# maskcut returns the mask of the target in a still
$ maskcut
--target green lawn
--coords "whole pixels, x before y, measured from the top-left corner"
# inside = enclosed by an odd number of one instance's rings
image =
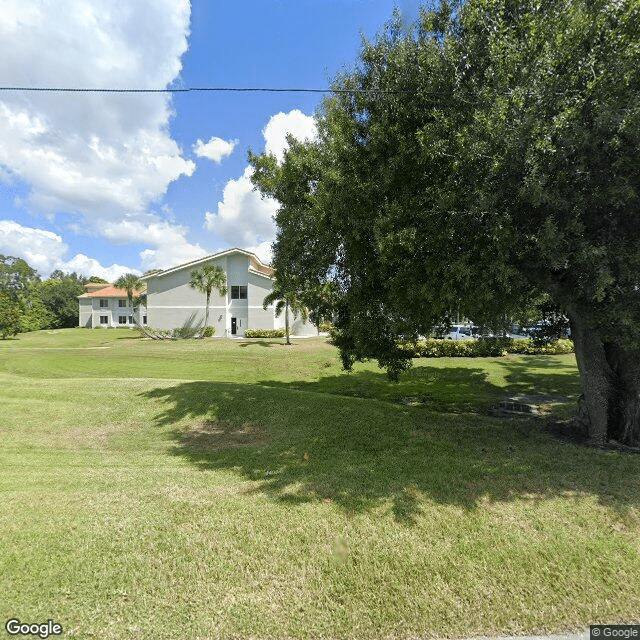
[[[529,420],[490,418],[486,409],[509,393],[526,392],[565,398],[554,410],[564,415],[580,393],[574,356],[421,360],[395,385],[372,363],[357,365],[353,373],[342,372],[335,349],[322,338],[298,341],[288,348],[279,340],[142,341],[133,331],[72,329],[25,334],[0,343],[0,567],[0,618],[42,623],[50,618],[63,625],[65,636],[106,639],[312,638],[392,638],[447,637],[569,630],[595,623],[640,622],[640,456],[585,448],[553,438]]]

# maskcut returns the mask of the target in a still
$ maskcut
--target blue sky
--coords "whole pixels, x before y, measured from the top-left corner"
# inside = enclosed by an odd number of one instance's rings
[[[282,153],[288,131],[301,139],[314,136],[313,114],[321,99],[320,94],[282,93],[92,94],[0,92],[0,253],[25,258],[45,278],[54,268],[114,279],[124,272],[168,267],[234,246],[252,250],[268,261],[275,230],[272,219],[277,203],[264,201],[252,189],[246,151]],[[31,0],[4,0],[0,9],[0,85],[125,88],[216,87],[325,88],[340,69],[354,65],[363,34],[371,39],[391,15],[395,2],[382,0],[182,0]],[[399,0],[396,4],[409,20],[418,16],[418,2]]]

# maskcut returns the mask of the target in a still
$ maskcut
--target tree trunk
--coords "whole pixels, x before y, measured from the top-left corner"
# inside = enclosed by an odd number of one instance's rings
[[[597,331],[592,328],[576,313],[570,313],[571,330],[576,352],[576,358],[581,378],[583,393],[580,400],[579,420],[587,430],[590,442],[595,445],[602,446],[609,440],[636,447],[640,446],[640,351],[626,348],[614,342],[604,342]]]
[[[204,329],[208,326],[209,308],[211,291],[207,291],[206,294],[206,308],[205,312]]]
[[[636,447],[640,446],[640,350],[623,349],[619,344],[610,343],[605,345],[608,360],[615,375],[615,387],[610,412],[609,438],[626,445]]]
[[[286,340],[286,344],[288,345],[292,344],[290,342],[289,317],[289,306],[288,301],[285,301],[285,324]]]

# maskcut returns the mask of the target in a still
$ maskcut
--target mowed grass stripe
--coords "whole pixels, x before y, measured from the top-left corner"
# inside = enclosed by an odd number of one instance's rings
[[[170,343],[173,378],[125,379],[145,358],[148,345],[159,360],[163,344],[123,340],[124,377],[99,378],[99,371],[109,367],[106,349],[77,365],[88,378],[51,378],[51,361],[41,360],[41,378],[31,361],[21,373],[0,379],[12,381],[0,420],[3,439],[0,509],[1,615],[29,620],[54,618],[77,637],[123,638],[380,638],[558,631],[591,623],[630,620],[640,612],[639,457],[587,449],[553,439],[532,422],[489,418],[483,409],[508,388],[542,388],[573,396],[576,388],[576,369],[570,358],[417,363],[418,371],[392,386],[372,364],[358,365],[350,376],[340,371],[333,347],[317,340],[305,342],[304,349],[207,342]],[[87,346],[105,341],[109,332],[76,330],[20,338],[43,345],[78,338]],[[212,364],[205,379],[188,376],[194,351],[202,348]],[[401,398],[422,396],[417,406],[402,404]]]

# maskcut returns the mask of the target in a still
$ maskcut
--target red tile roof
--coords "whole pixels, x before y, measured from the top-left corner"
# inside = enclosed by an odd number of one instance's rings
[[[250,256],[250,264],[252,268],[262,274],[270,277],[274,277],[274,269],[268,266],[263,264],[256,259],[255,256]]]
[[[111,285],[105,285],[103,288],[80,295],[79,298],[127,298],[127,293],[125,289],[120,289],[116,288]],[[133,290],[133,296],[138,296],[145,291],[143,290]]]

